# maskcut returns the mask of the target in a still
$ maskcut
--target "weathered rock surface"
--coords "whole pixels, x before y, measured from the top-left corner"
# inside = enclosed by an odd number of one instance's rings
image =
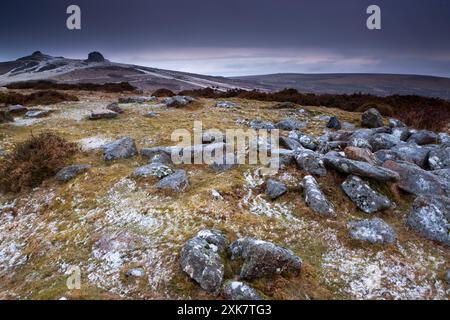
[[[86,171],[90,168],[91,168],[91,165],[85,165],[81,164],[83,165],[74,165],[68,166],[62,169],[56,174],[55,178],[59,181],[68,181],[75,177],[76,176]]]
[[[414,202],[411,210],[407,219],[407,222],[410,227],[425,237],[431,240],[437,241],[450,246],[450,222],[449,224],[450,216],[450,198],[446,197],[437,197],[433,196],[425,197],[419,196]]]
[[[194,101],[194,98],[193,98],[189,96],[172,96],[174,97],[169,97],[164,99],[163,102],[167,107],[183,107],[189,104]]]
[[[307,126],[307,122],[303,122],[298,120],[289,118],[290,119],[285,119],[281,121],[276,124],[276,128],[280,129],[281,130],[285,130],[289,131],[301,129],[306,127]]]
[[[118,114],[122,114],[124,112],[122,108],[120,108],[119,104],[116,102],[114,102],[110,104],[105,108],[108,110],[110,110]]]
[[[348,146],[354,147],[367,149],[372,150],[372,147],[368,140],[360,137],[353,137],[353,136],[348,140],[347,145]]]
[[[291,251],[266,241],[246,237],[234,241],[230,247],[233,260],[239,259],[243,259],[244,263],[241,269],[240,276],[244,279],[252,279],[280,274],[287,272],[299,273],[302,265],[302,260]]]
[[[427,165],[427,160],[430,150],[430,148],[420,146],[413,144],[406,143],[402,143],[395,146],[391,149],[391,155],[395,154],[393,161],[394,160],[399,159],[408,162],[413,163],[423,168]]]
[[[450,147],[447,147],[443,148],[438,148],[430,151],[428,158],[428,163],[429,167],[433,170],[436,170],[450,168]]]
[[[305,149],[296,150],[294,154],[295,159],[298,166],[307,173],[319,176],[326,176],[327,172],[324,163],[320,154],[311,150]]]
[[[361,124],[363,127],[372,128],[376,128],[381,127],[384,125],[382,116],[381,115],[377,109],[373,108],[371,108],[363,113],[362,116],[361,120]]]
[[[11,114],[22,114],[27,112],[28,110],[27,108],[22,105],[13,105],[6,108],[7,112],[9,112]]]
[[[287,148],[291,150],[296,150],[303,149],[303,147],[301,143],[297,140],[289,137],[282,137],[284,136],[280,137],[280,145]]]
[[[410,132],[408,128],[406,127],[396,127],[391,129],[391,135],[396,137],[400,140],[402,141],[406,141],[410,136]]]
[[[318,145],[318,141],[313,136],[297,131],[291,131],[289,134],[289,138],[297,140],[304,148],[312,150],[316,150],[316,149]]]
[[[225,109],[234,108],[238,107],[238,104],[233,102],[227,101],[220,101],[215,104],[215,107],[222,108],[227,108]]]
[[[257,119],[255,120],[250,121],[250,127],[257,130],[263,129],[264,130],[269,130],[276,129],[276,127],[272,122],[268,121],[260,120]]]
[[[439,138],[437,134],[431,131],[426,130],[422,130],[416,132],[411,135],[407,141],[410,143],[415,143],[418,145],[434,144],[438,142],[438,138]]]
[[[219,294],[224,274],[224,266],[220,254],[224,251],[227,241],[226,237],[219,230],[202,230],[185,244],[181,252],[181,258],[180,262],[182,270],[198,283],[206,291],[214,295],[218,295]]]
[[[371,188],[367,182],[360,178],[356,176],[350,175],[342,184],[342,188],[349,198],[357,205],[359,209],[366,213],[372,213],[389,208],[392,205],[389,199]]]
[[[370,220],[354,221],[349,222],[349,234],[352,239],[370,242],[370,243],[375,244],[388,244],[393,243],[396,239],[396,234],[392,227],[380,218],[374,218]]]
[[[159,163],[150,163],[150,164],[136,168],[133,173],[133,175],[137,177],[141,177],[145,178],[153,176],[159,178],[157,179],[161,179],[173,173],[174,172],[171,168],[166,165]]]
[[[287,188],[285,184],[281,182],[277,181],[273,179],[269,179],[266,183],[266,194],[273,200],[281,196],[282,195],[287,192]]]
[[[397,183],[398,186],[405,191],[417,195],[430,195],[443,196],[448,194],[449,190],[446,190],[444,183],[439,177],[430,172],[426,171],[415,165],[407,162],[401,161],[393,162],[395,161],[388,160],[383,165],[383,167],[396,172],[400,177]]]
[[[332,116],[328,122],[327,124],[327,128],[330,128],[338,130],[342,127],[340,122],[338,118],[334,116]]]
[[[325,156],[324,161],[326,165],[331,167],[338,171],[349,174],[358,175],[358,176],[370,178],[381,181],[391,181],[396,180],[400,177],[396,172],[379,166],[374,166],[369,164],[369,163],[347,159],[346,158],[330,156]]]
[[[189,181],[186,172],[183,170],[176,170],[175,172],[165,177],[158,182],[157,187],[158,189],[162,189],[171,190],[177,192],[183,191],[184,190],[188,187],[189,183]]]
[[[406,127],[406,125],[401,121],[397,119],[391,118],[387,121],[389,122],[389,127],[393,128]]]
[[[256,290],[243,282],[237,281],[227,281],[224,286],[223,291],[224,298],[228,300],[263,300],[263,299]]]
[[[122,104],[131,103],[141,104],[146,103],[156,101],[157,98],[153,96],[136,96],[132,97],[125,97],[119,98],[119,103],[124,103]]]
[[[393,135],[385,133],[378,133],[371,136],[368,142],[369,142],[372,147],[372,151],[375,152],[379,150],[386,149],[390,149],[401,142],[401,140],[397,137]]]
[[[111,110],[105,109],[99,109],[97,110],[93,110],[90,115],[89,118],[90,120],[109,119],[116,118],[118,115],[119,114]]]
[[[321,215],[332,217],[336,217],[336,211],[332,203],[326,199],[317,182],[312,176],[305,176],[302,182],[303,191],[304,197],[306,204],[310,207],[312,211]]]
[[[379,162],[377,158],[369,149],[363,148],[352,147],[350,146],[351,147],[346,147],[344,150],[346,157],[352,160],[361,161],[367,162],[368,163],[372,165],[377,165]]]
[[[125,158],[130,158],[134,156],[138,153],[134,140],[128,137],[124,137],[110,143],[105,144],[103,147],[104,159],[108,161]]]
[[[25,117],[28,118],[41,118],[49,116],[51,114],[51,110],[40,110],[36,109],[34,110],[30,110],[25,113]]]

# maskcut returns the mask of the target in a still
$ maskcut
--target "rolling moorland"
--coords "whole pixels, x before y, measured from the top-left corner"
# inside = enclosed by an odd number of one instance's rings
[[[110,63],[93,54],[85,61],[73,61],[69,63],[83,66],[67,73],[56,71],[65,66],[49,67],[45,77],[29,78],[43,67],[42,61],[9,73],[18,83],[4,83],[0,91],[0,299],[311,299],[448,299],[450,292],[450,165],[449,106],[448,101],[414,96],[376,96],[361,94],[304,94],[292,89],[271,92],[263,83],[258,91],[243,80],[223,80],[193,76],[173,79],[165,86],[154,83],[151,90],[142,87],[148,74],[119,77],[114,82],[109,75],[98,79],[82,77],[84,81],[67,81],[60,79],[96,64]],[[273,149],[266,140],[248,141],[249,145],[267,148],[280,155],[281,167],[275,175],[267,176],[261,165],[238,164],[174,164],[170,156],[176,143],[170,139],[174,129],[192,130],[194,121],[202,120],[204,129],[280,129],[279,149]],[[187,150],[194,153],[209,148],[223,148],[226,141],[214,141],[204,132],[201,144]],[[80,267],[81,287],[72,291],[66,284],[72,266]],[[30,57],[58,64],[54,59],[36,52]]]

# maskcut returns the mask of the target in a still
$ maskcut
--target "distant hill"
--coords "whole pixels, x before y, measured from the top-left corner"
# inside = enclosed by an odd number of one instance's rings
[[[294,88],[301,92],[318,93],[347,94],[358,92],[367,93],[382,96],[397,94],[402,95],[419,95],[431,97],[439,97],[445,99],[450,100],[450,78],[416,75],[378,74],[300,74],[276,74],[236,77],[232,79],[247,81],[252,83],[256,86],[261,86],[273,90],[278,90],[286,88]]]
[[[348,94],[360,92],[383,96],[395,94],[405,95],[409,94],[443,98],[450,101],[450,78],[415,75],[375,74],[279,74],[234,77],[230,78],[197,74],[112,62],[104,58],[100,52],[91,52],[85,60],[56,57],[37,51],[32,54],[18,59],[14,61],[0,62],[0,86],[15,82],[34,80],[52,80],[63,83],[96,83],[101,84],[109,82],[128,82],[137,88],[150,91],[160,88],[166,88],[175,91],[213,87],[223,91],[235,88],[247,90],[275,91],[286,88],[294,88],[301,92],[308,93],[315,93]]]

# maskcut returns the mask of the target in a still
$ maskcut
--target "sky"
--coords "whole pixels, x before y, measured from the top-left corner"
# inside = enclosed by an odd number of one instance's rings
[[[230,76],[278,73],[383,73],[421,74],[450,77],[450,0],[221,0],[2,0],[0,4],[0,61],[14,60],[37,50],[53,55],[84,59],[90,51],[101,51],[107,60],[203,74]],[[81,9],[81,30],[67,30],[66,25],[66,7],[76,3]],[[377,4],[381,9],[381,30],[368,30],[366,26],[367,6]]]

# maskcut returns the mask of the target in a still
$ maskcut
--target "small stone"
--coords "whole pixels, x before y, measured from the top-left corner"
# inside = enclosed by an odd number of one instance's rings
[[[7,112],[9,112],[11,114],[20,114],[25,113],[29,110],[27,108],[22,105],[12,105],[14,106],[10,106],[7,108]]]
[[[285,184],[281,182],[271,179],[269,179],[266,183],[266,194],[273,200],[281,196],[282,195],[287,192],[287,188]]]
[[[122,108],[120,108],[118,103],[116,102],[114,102],[110,104],[106,107],[106,109],[114,112],[118,114],[122,114],[124,112]]]
[[[336,217],[336,211],[332,203],[326,199],[317,182],[312,176],[305,176],[303,179],[302,184],[304,191],[304,197],[306,204],[310,207],[312,211],[321,215],[332,217]]]
[[[249,286],[243,282],[237,281],[227,281],[224,286],[223,291],[224,298],[228,300],[263,300],[262,298],[255,289]]]
[[[165,177],[161,180],[159,182],[157,185],[158,190],[159,189],[166,189],[178,192],[184,191],[188,186],[189,185],[189,181],[185,170],[176,170],[175,172]]]
[[[100,109],[92,111],[89,117],[90,120],[109,119],[115,118],[119,115],[115,112],[107,109]]]
[[[156,101],[157,98],[153,96],[135,96],[133,97],[123,97],[119,98],[119,103],[125,104],[130,103],[134,103],[141,104]]]
[[[127,276],[132,277],[141,278],[145,276],[145,272],[144,269],[140,268],[135,268],[128,270],[126,274]]]
[[[134,156],[138,153],[134,140],[128,137],[124,137],[120,139],[109,143],[108,143],[103,146],[104,159],[107,161],[126,158],[130,158]]]
[[[270,121],[258,120],[251,120],[249,124],[252,129],[261,130],[271,130],[276,129],[275,125],[271,122]]]
[[[327,128],[330,128],[338,130],[341,129],[341,124],[338,118],[334,116],[332,116],[328,122],[327,124]]]
[[[235,108],[239,106],[236,103],[228,101],[220,101],[222,102],[217,102],[215,105],[215,107],[222,108],[230,109],[231,108]]]
[[[378,160],[376,157],[369,149],[364,148],[350,147],[352,146],[344,148],[344,152],[346,157],[352,160],[360,161],[364,161],[372,165],[376,165],[378,164]]]
[[[65,182],[70,180],[76,176],[86,171],[92,167],[89,165],[72,165],[66,167],[62,169],[57,173],[55,177],[58,181],[62,181]]]
[[[437,134],[431,131],[425,130],[414,132],[407,141],[407,142],[412,143],[419,145],[433,144],[437,142],[439,138]]]
[[[370,242],[370,243],[375,244],[389,244],[393,243],[396,239],[396,234],[392,227],[380,218],[374,218],[370,220],[352,221],[348,224],[350,229],[349,234],[352,239]]]
[[[428,159],[428,163],[429,167],[433,170],[436,170],[450,168],[450,147],[447,147],[443,148],[438,148],[430,151]]]
[[[169,167],[163,164],[159,163],[153,163],[137,168],[133,171],[133,176],[146,178],[152,176],[156,177],[159,179],[161,179],[173,173],[174,171]]]
[[[194,101],[194,98],[187,96],[172,96],[174,97],[169,97],[164,99],[163,102],[167,107],[183,107],[189,104]]]
[[[51,112],[50,110],[40,110],[34,109],[36,110],[29,110],[29,111],[25,113],[25,117],[28,118],[41,118],[49,116]]]
[[[212,189],[211,192],[212,197],[213,195],[214,200],[224,200],[224,199],[220,193],[216,189]]]
[[[342,188],[349,198],[357,205],[359,209],[366,213],[373,213],[382,210],[388,209],[391,205],[390,200],[386,197],[380,194],[371,188],[367,182],[356,176],[350,175],[342,184]]]
[[[233,260],[242,259],[244,260],[240,274],[241,278],[246,279],[253,279],[291,272],[299,274],[302,264],[302,260],[291,251],[266,241],[246,237],[236,240],[230,247],[231,257]]]
[[[303,122],[293,119],[286,119],[281,121],[276,124],[276,128],[280,129],[281,130],[285,130],[290,131],[295,130],[302,129],[307,127],[307,122]]]

